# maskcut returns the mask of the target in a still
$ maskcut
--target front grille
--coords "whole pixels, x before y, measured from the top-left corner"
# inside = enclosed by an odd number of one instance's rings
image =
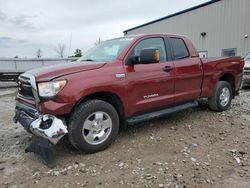
[[[34,94],[33,96],[32,88],[29,82],[29,78],[22,76],[20,76],[18,80],[18,91],[19,95],[20,95],[25,98],[30,99],[34,99]]]
[[[246,67],[245,66],[244,71],[250,71],[250,67]]]

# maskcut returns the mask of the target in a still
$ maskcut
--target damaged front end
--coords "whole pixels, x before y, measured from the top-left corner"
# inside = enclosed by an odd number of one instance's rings
[[[15,123],[19,122],[24,128],[26,130],[34,135],[35,135],[32,142],[29,147],[25,148],[27,152],[33,152],[39,156],[46,165],[50,166],[54,163],[53,146],[58,143],[63,136],[68,133],[66,124],[65,124],[63,119],[60,118],[53,115],[47,114],[44,115],[39,113],[36,109],[38,109],[38,105],[40,101],[39,96],[37,90],[37,85],[34,76],[26,73],[23,73],[19,78],[18,99],[25,99],[24,101],[28,99],[34,101],[35,107],[25,103],[19,100],[16,100],[16,106],[15,115],[13,119]]]
[[[36,136],[41,137],[48,140],[49,141],[53,144],[55,144],[67,133],[68,133],[67,129],[62,120],[52,115],[41,115],[37,118],[34,118],[28,115],[25,111],[16,109],[16,114],[13,121],[18,122],[27,130],[27,131],[32,133]]]

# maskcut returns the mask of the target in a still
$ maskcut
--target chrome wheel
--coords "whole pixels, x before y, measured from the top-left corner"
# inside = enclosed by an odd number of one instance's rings
[[[100,111],[93,113],[87,117],[83,125],[83,129],[82,131],[84,139],[90,144],[95,145],[103,143],[109,136],[111,132],[112,128],[112,122],[111,118],[107,113]]]
[[[228,105],[230,98],[230,92],[229,88],[225,87],[221,90],[220,96],[219,97],[221,106],[225,107],[226,106]]]

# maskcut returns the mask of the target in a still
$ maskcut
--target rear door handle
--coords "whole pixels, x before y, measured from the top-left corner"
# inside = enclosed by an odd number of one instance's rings
[[[165,66],[163,69],[163,71],[168,72],[172,71],[174,68],[175,67],[169,66]]]

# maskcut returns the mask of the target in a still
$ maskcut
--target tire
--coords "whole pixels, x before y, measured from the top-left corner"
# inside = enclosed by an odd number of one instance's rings
[[[230,106],[233,94],[232,87],[229,82],[223,81],[219,81],[216,88],[215,95],[212,97],[208,99],[208,103],[209,107],[211,110],[219,112],[227,110]]]
[[[119,118],[117,113],[114,107],[110,104],[104,101],[98,100],[90,100],[79,105],[76,109],[71,116],[68,128],[68,133],[70,142],[74,147],[80,151],[87,153],[94,153],[103,150],[109,146],[114,141],[118,134],[119,128]]]

